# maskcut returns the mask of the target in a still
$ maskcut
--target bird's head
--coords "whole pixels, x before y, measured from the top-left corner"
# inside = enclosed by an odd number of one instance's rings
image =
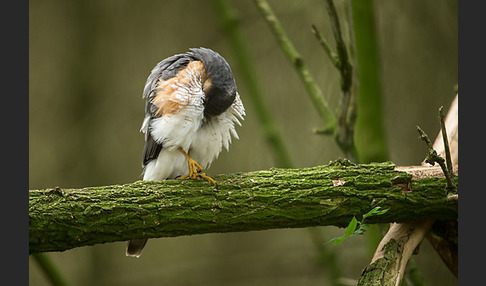
[[[190,54],[196,59],[203,63],[206,73],[206,79],[203,85],[203,90],[205,94],[205,106],[204,113],[205,117],[217,116],[222,113],[231,106],[235,98],[237,91],[235,80],[230,67],[226,60],[218,53],[206,48],[192,48]]]

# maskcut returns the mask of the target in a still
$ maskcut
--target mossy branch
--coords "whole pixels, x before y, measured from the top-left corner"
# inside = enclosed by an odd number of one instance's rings
[[[328,165],[301,169],[273,169],[253,172],[214,176],[218,183],[217,189],[203,181],[181,180],[169,180],[161,182],[137,181],[129,184],[71,189],[57,189],[29,190],[29,253],[66,250],[78,247],[137,238],[172,237],[186,235],[247,231],[281,228],[298,228],[328,225],[345,227],[353,216],[360,216],[376,206],[390,209],[386,214],[370,218],[368,223],[404,222],[425,219],[457,219],[457,195],[453,198],[444,196],[443,189],[446,179],[437,177],[413,179],[411,174],[395,170],[393,163],[381,163],[362,165],[351,164],[347,161],[338,161]]]

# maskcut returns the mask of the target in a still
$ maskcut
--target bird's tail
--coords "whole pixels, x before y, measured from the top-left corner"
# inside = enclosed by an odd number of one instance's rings
[[[137,258],[141,256],[143,249],[146,244],[148,239],[133,239],[128,241],[126,252],[126,256],[136,257]]]

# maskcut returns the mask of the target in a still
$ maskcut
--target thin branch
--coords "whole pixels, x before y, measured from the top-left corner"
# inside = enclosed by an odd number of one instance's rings
[[[275,169],[253,172],[214,176],[219,185],[217,189],[203,181],[183,180],[168,180],[160,182],[137,181],[131,184],[70,189],[59,189],[29,190],[29,252],[61,251],[77,247],[138,238],[170,237],[196,234],[247,231],[281,228],[298,228],[328,225],[345,227],[353,216],[360,216],[377,206],[390,209],[386,214],[369,218],[368,223],[398,222],[419,220],[425,217],[432,219],[457,219],[457,201],[447,199],[442,192],[444,178],[423,178],[414,180],[407,172],[396,171],[392,163],[379,163],[355,166],[348,161],[337,161],[325,166],[300,169]]]
[[[311,25],[312,31],[312,32],[330,59],[333,65],[338,69],[340,68],[341,64],[338,56],[332,49],[327,41],[318,30],[316,26],[313,24]]]
[[[258,118],[264,130],[264,135],[269,144],[277,167],[292,167],[293,163],[289,152],[278,128],[269,109],[263,100],[263,96],[257,80],[255,69],[252,64],[253,62],[250,56],[239,26],[239,20],[233,8],[232,10],[227,0],[215,0],[214,5],[221,22],[221,26],[227,35],[237,61],[237,66],[241,74],[248,89],[248,94],[246,94],[251,101],[255,109]]]
[[[335,41],[337,54],[339,58],[339,69],[341,77],[341,86],[342,94],[338,117],[338,140],[344,150],[355,158],[357,157],[354,142],[354,126],[356,115],[356,110],[351,102],[353,95],[352,91],[353,77],[353,71],[352,66],[350,63],[346,45],[343,39],[338,15],[333,0],[326,0],[325,3],[330,20]]]
[[[458,168],[458,94],[456,94],[449,107],[444,123],[446,127],[448,141],[453,169]],[[433,143],[434,150],[436,150],[438,154],[445,158],[446,154],[445,153],[444,141],[443,138],[442,131],[439,131],[439,133],[436,137]]]
[[[273,33],[277,39],[277,41],[283,51],[301,79],[313,104],[316,109],[318,114],[324,122],[326,126],[326,129],[335,128],[336,120],[335,116],[328,106],[327,102],[324,98],[321,90],[313,78],[307,66],[302,58],[287,36],[275,14],[266,0],[254,0],[256,6]]]
[[[339,64],[338,68],[341,74],[341,89],[344,91],[350,91],[352,84],[352,66],[349,61],[349,55],[348,57],[347,47],[343,39],[338,15],[333,0],[325,0],[326,8],[329,16],[334,37],[336,43],[336,47],[337,55],[339,59]]]
[[[313,26],[314,33],[324,47],[331,59],[334,59],[333,64],[338,67],[341,74],[341,82],[342,96],[337,120],[335,115],[329,108],[318,85],[316,84],[303,60],[285,33],[278,20],[267,1],[263,0],[254,0],[257,7],[275,35],[280,46],[303,82],[314,106],[323,120],[326,127],[324,129],[334,134],[337,144],[348,158],[354,161],[357,159],[357,152],[354,143],[354,126],[356,119],[357,102],[356,97],[352,93],[352,66],[349,61],[347,53],[347,49],[342,38],[338,17],[334,5],[331,1],[326,2],[329,13],[332,17],[331,22],[336,40],[337,46],[337,57],[335,57],[328,43],[319,33],[316,27]]]
[[[448,137],[448,132],[447,134],[445,123],[443,111],[443,107],[442,105],[439,109],[439,118],[440,122],[441,130],[444,146],[446,162],[446,165],[449,175],[453,175],[453,166],[451,158],[451,154],[449,146]]]
[[[356,95],[353,91],[353,69],[348,57],[347,47],[343,39],[339,18],[333,0],[325,0],[326,9],[329,15],[337,52],[333,52],[328,42],[320,33],[315,25],[312,25],[312,31],[330,59],[339,72],[341,77],[341,87],[342,93],[337,120],[337,128],[336,141],[347,157],[354,161],[357,159],[357,153],[354,141],[354,127],[356,120],[357,104]]]
[[[446,221],[436,221],[427,235],[427,238],[449,269],[457,278],[458,274],[458,220],[448,220]],[[447,116],[444,123],[447,129],[447,135],[451,158],[451,161],[454,166],[453,171],[456,176],[458,169],[458,95],[457,93],[449,108]],[[443,131],[441,129],[434,142],[434,149],[442,156],[446,156],[443,135],[442,136]],[[458,199],[457,194],[448,195],[449,199]]]
[[[456,190],[456,188],[453,182],[453,173],[449,173],[449,172],[445,164],[445,160],[439,155],[437,153],[433,148],[433,146],[430,140],[425,132],[418,126],[416,126],[421,139],[427,144],[429,150],[425,160],[425,162],[431,165],[438,163],[442,170],[445,176],[446,180],[446,194],[449,194],[450,191]]]

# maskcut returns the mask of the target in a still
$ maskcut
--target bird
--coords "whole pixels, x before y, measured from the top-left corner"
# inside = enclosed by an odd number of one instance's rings
[[[155,66],[148,77],[144,87],[142,97],[145,101],[145,117],[140,130],[145,136],[145,141],[142,158],[143,176],[143,181],[159,181],[169,179],[203,179],[216,186],[216,181],[205,174],[202,170],[209,168],[211,164],[219,155],[224,147],[228,152],[233,138],[239,139],[236,129],[236,124],[240,127],[245,115],[245,109],[241,100],[231,68],[227,61],[218,53],[208,48],[190,48],[188,52],[174,55],[164,59]],[[135,238],[128,241],[125,255],[139,258],[148,239]]]

